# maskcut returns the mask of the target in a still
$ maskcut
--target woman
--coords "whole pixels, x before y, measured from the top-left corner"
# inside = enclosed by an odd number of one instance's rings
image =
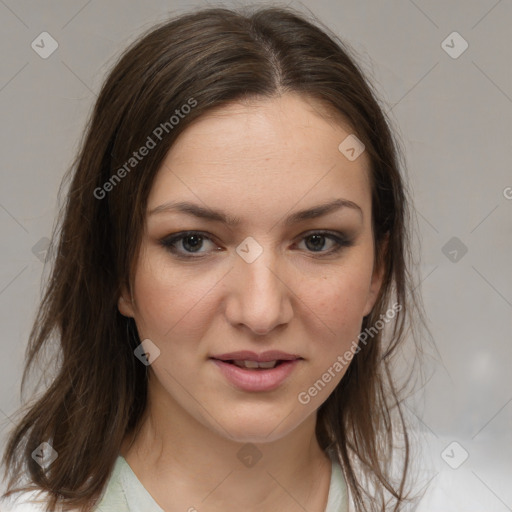
[[[347,511],[401,510],[407,501],[409,445],[397,383],[389,368],[403,341],[411,312],[423,319],[410,276],[407,199],[394,139],[369,84],[339,39],[289,9],[265,8],[246,14],[224,9],[202,9],[161,24],[135,42],[123,55],[104,83],[73,169],[52,275],[30,338],[25,376],[56,334],[59,356],[55,376],[47,389],[26,406],[3,455],[11,497],[20,491],[42,510],[159,511]],[[402,441],[402,460],[397,474],[390,462],[398,441]]]

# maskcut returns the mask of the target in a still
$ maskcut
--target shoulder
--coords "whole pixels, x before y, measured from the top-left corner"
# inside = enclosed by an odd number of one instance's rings
[[[129,509],[122,482],[122,477],[125,471],[125,465],[123,457],[118,457],[115,464],[111,475],[104,490],[102,497],[97,505],[97,509],[103,512],[128,512]]]
[[[33,491],[31,492],[21,492],[6,498],[0,498],[0,510],[3,512],[45,512],[45,506],[40,493]]]
[[[121,481],[121,477],[124,469],[123,464],[124,459],[119,457],[116,462],[114,469],[108,481],[105,489],[99,503],[95,506],[94,510],[104,512],[128,512],[128,506]],[[46,505],[45,494],[41,491],[29,491],[19,492],[5,498],[1,497],[5,490],[0,481],[0,512],[46,512]]]
[[[330,485],[327,506],[324,512],[348,512],[348,491],[342,468],[338,462],[334,460],[331,460],[332,467]]]

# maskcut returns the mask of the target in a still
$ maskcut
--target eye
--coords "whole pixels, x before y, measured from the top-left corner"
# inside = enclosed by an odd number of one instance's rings
[[[167,250],[179,258],[188,259],[196,259],[201,258],[207,255],[209,251],[201,251],[206,241],[213,245],[217,251],[222,250],[217,244],[214,244],[211,237],[202,232],[194,231],[187,231],[174,234],[160,240],[160,244]],[[309,233],[301,238],[301,243],[305,241],[306,251],[312,253],[319,253],[320,257],[335,254],[345,247],[353,245],[353,242],[347,238],[344,234],[330,232],[318,231]],[[331,241],[331,248],[327,250],[324,249],[327,241]]]
[[[196,258],[201,257],[205,253],[200,251],[203,246],[205,240],[212,242],[211,238],[200,232],[192,231],[187,232],[183,232],[175,234],[160,240],[160,244],[178,257],[189,258]],[[189,256],[192,254],[200,254],[200,256]],[[180,246],[185,251],[183,252],[180,251]]]
[[[305,246],[309,252],[320,253],[320,256],[334,254],[340,251],[342,248],[347,247],[354,243],[341,233],[335,233],[320,231],[317,232],[313,232],[303,236],[302,240],[305,241]],[[322,250],[326,244],[326,240],[331,240],[331,249],[326,250]]]

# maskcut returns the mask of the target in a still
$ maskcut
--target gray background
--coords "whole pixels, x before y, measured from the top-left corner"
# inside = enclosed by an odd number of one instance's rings
[[[406,152],[409,178],[417,211],[422,263],[419,269],[430,327],[442,358],[426,386],[424,398],[411,400],[410,409],[419,435],[426,441],[424,481],[431,479],[431,488],[422,504],[421,511],[512,511],[512,391],[511,380],[512,275],[510,268],[512,241],[512,174],[511,170],[512,100],[512,1],[411,1],[313,0],[288,4],[315,15],[358,51],[361,65],[378,89],[384,108],[389,112]],[[49,237],[57,210],[56,194],[62,177],[71,162],[88,115],[105,75],[119,52],[139,34],[170,13],[178,14],[193,6],[220,5],[214,2],[143,1],[54,1],[38,2],[0,0],[2,63],[0,70],[1,150],[1,179],[0,206],[1,246],[0,295],[2,335],[0,365],[0,443],[11,426],[10,416],[19,405],[19,386],[25,346],[37,304],[43,272],[45,237]],[[60,44],[48,59],[41,58],[30,45],[45,30]],[[470,46],[455,59],[445,51],[460,52],[461,41],[448,36],[456,30]],[[454,470],[468,452],[469,458]]]

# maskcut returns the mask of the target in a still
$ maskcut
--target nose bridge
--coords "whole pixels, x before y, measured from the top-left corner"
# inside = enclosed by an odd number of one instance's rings
[[[289,321],[291,313],[291,307],[288,288],[284,284],[284,276],[280,275],[282,267],[279,257],[271,248],[269,243],[259,243],[253,238],[249,237],[237,247],[238,257],[235,264],[235,271],[232,276],[231,297],[232,302],[230,311],[231,315],[230,322],[237,324],[242,323],[258,334],[264,334],[283,323]]]

